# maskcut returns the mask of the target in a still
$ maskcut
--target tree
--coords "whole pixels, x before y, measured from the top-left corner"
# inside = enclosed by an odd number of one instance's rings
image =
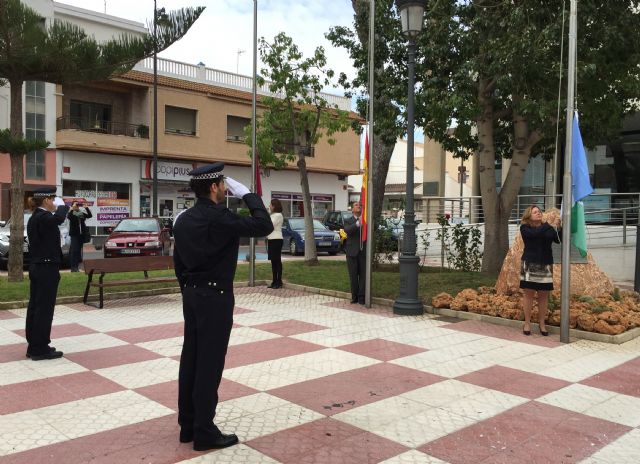
[[[26,141],[23,136],[22,117],[22,88],[25,81],[42,81],[59,84],[104,79],[129,71],[139,60],[153,55],[155,49],[162,51],[184,36],[203,11],[204,7],[180,9],[166,15],[159,21],[156,37],[146,36],[142,38],[126,36],[99,43],[77,26],[70,23],[55,20],[48,24],[37,12],[16,0],[0,0],[0,78],[9,82],[11,99],[10,118],[10,129],[0,134],[0,152],[9,153],[11,162],[11,215],[10,246],[8,270],[10,281],[20,281],[23,277],[23,222],[22,199],[24,195],[23,159],[26,153],[31,150],[44,148],[49,144],[45,141]]]
[[[393,0],[376,0],[375,15],[376,41],[374,50],[375,60],[374,110],[375,114],[373,146],[373,170],[369,173],[373,183],[373,200],[372,217],[378,219],[381,215],[384,197],[386,179],[390,161],[397,139],[406,132],[406,122],[400,108],[406,103],[407,73],[401,70],[402,48],[406,48],[397,17],[394,15]],[[345,89],[347,96],[355,96],[358,113],[365,119],[368,115],[369,97],[368,93],[369,71],[368,67],[369,41],[369,0],[352,0],[352,7],[354,11],[354,24],[352,29],[342,26],[332,27],[325,37],[335,46],[345,48],[349,53],[358,74],[350,81],[343,72],[340,76],[340,82]]]
[[[269,81],[269,90],[278,97],[262,97],[261,102],[267,107],[256,123],[257,149],[261,165],[282,168],[295,161],[299,170],[301,187],[303,196],[305,231],[305,264],[310,265],[318,264],[315,244],[311,199],[306,161],[306,156],[314,156],[314,147],[322,137],[326,136],[328,144],[334,145],[336,141],[332,136],[336,133],[348,131],[350,124],[347,112],[329,104],[320,92],[331,84],[330,79],[334,76],[334,72],[326,67],[326,59],[324,49],[318,46],[311,58],[303,58],[302,54],[291,38],[284,33],[278,33],[270,45],[263,37],[259,41],[259,49],[261,60],[267,67],[261,70],[262,75],[258,79],[259,85],[265,85],[265,76]],[[251,143],[251,126],[247,126],[247,143]]]
[[[508,222],[530,158],[546,151],[553,152],[556,123],[565,124],[557,119],[559,70],[567,65],[559,62],[562,37],[563,3],[526,0],[515,2],[508,0],[430,0],[425,30],[419,39],[424,68],[421,87],[417,93],[417,112],[426,134],[443,143],[446,148],[463,157],[478,156],[481,195],[485,225],[485,250],[482,271],[498,273],[508,249]],[[577,105],[581,114],[581,126],[588,143],[593,144],[615,136],[621,128],[624,115],[639,108],[637,97],[640,93],[640,14],[636,0],[583,0],[579,2],[578,35]],[[510,157],[511,163],[500,192],[496,190],[495,160]],[[560,108],[566,108],[566,94],[564,89]],[[566,26],[564,43],[566,51],[568,31]],[[454,132],[445,131],[455,122]],[[565,18],[569,17],[567,0]]]
[[[565,125],[557,116],[559,71],[567,65],[559,62],[562,37],[563,3],[536,0],[428,0],[425,28],[419,38],[416,65],[416,120],[427,136],[441,143],[458,157],[478,156],[480,185],[485,226],[485,251],[482,270],[491,273],[498,272],[508,249],[508,222],[530,158],[546,151],[553,152],[556,124]],[[586,144],[593,144],[611,138],[620,131],[624,116],[639,109],[637,97],[640,93],[640,14],[636,0],[581,0],[579,4],[577,102]],[[386,11],[377,14],[390,19],[376,27],[377,47],[387,50],[389,61],[384,68],[400,77],[406,75],[406,46],[397,40],[397,14],[390,0],[377,0],[376,5]],[[383,80],[384,92],[402,106],[401,92],[406,92],[406,82]],[[511,162],[505,181],[498,192],[496,188],[495,160],[510,157]],[[362,72],[367,62],[352,53],[356,67]],[[560,107],[566,108],[566,93],[564,89]],[[566,26],[564,39],[565,51],[568,43]],[[569,2],[564,4],[567,19]],[[356,17],[356,24],[364,24]]]

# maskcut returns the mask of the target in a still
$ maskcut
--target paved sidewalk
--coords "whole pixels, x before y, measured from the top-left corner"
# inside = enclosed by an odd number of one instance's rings
[[[552,463],[640,463],[640,338],[620,346],[584,341],[563,345],[552,337],[524,336],[517,329],[431,316],[395,318],[387,308],[366,309],[336,298],[263,288],[237,290],[234,325],[216,421],[222,430],[239,434],[241,445],[210,453],[195,453],[188,444],[179,444],[176,410],[178,362],[181,346],[182,321],[179,294],[108,302],[102,311],[77,304],[56,307],[52,343],[66,355],[60,360],[34,362],[25,358],[24,309],[0,312],[0,463],[252,463]]]

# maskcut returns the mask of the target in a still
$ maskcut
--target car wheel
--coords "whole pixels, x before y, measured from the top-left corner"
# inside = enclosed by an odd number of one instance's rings
[[[291,240],[290,242],[289,249],[291,255],[294,256],[302,254],[299,251],[296,243],[295,240]]]
[[[328,252],[330,254],[328,255],[335,256],[336,256],[338,252],[336,251],[332,251]]]

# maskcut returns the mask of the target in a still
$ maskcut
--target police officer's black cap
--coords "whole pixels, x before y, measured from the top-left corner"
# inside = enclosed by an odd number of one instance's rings
[[[199,167],[189,172],[189,174],[193,180],[216,179],[224,177],[223,171],[224,167],[224,162],[217,162],[215,163]]]
[[[43,198],[47,197],[56,196],[56,188],[54,187],[39,187],[34,190],[34,192],[33,196],[36,197]]]

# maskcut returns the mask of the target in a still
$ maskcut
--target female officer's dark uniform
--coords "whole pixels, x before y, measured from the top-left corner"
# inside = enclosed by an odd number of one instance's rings
[[[27,231],[30,263],[29,267],[30,295],[26,319],[26,337],[28,344],[27,355],[34,361],[59,358],[63,353],[49,346],[51,330],[58,285],[60,278],[59,269],[62,257],[59,225],[65,221],[69,208],[63,205],[57,207],[56,211],[52,212],[41,207],[37,207],[33,212],[27,224]],[[45,198],[55,196],[55,188],[44,187],[37,189],[34,193],[34,198]]]
[[[222,434],[213,422],[218,399],[218,390],[224,367],[226,353],[232,327],[234,302],[233,285],[239,250],[239,237],[262,237],[268,235],[273,229],[272,221],[260,197],[252,193],[246,193],[242,198],[251,212],[251,217],[242,217],[230,211],[224,203],[215,203],[209,198],[199,198],[194,206],[183,212],[175,222],[173,230],[175,241],[174,255],[175,271],[182,288],[183,310],[185,322],[183,351],[181,355],[179,378],[178,419],[181,426],[180,442],[194,441],[194,450],[203,450],[234,445],[238,440],[235,435]],[[190,174],[194,180],[219,178],[223,176],[224,163],[216,163],[193,170]]]

